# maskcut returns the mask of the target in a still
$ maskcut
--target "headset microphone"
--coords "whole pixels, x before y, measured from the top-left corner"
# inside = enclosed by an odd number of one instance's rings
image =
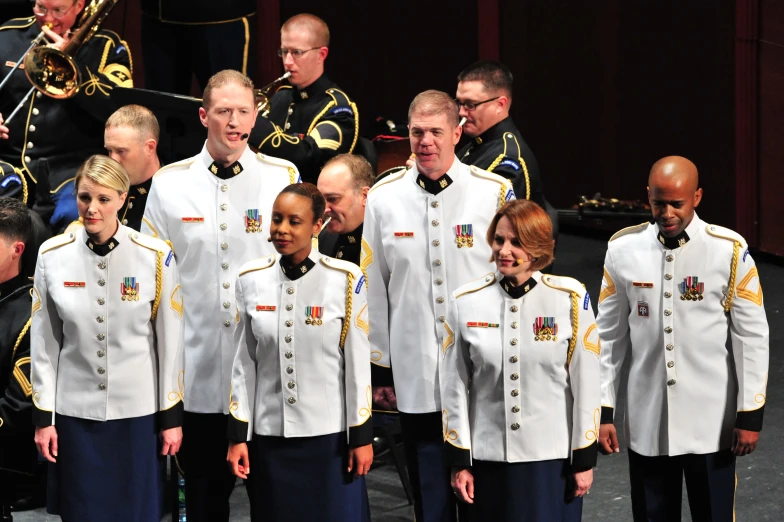
[[[241,140],[247,140],[249,138],[249,134],[247,133],[245,133],[241,135]]]

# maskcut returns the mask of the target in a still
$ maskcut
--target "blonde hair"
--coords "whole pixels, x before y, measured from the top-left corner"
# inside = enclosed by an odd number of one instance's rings
[[[436,90],[427,90],[417,95],[411,103],[408,112],[408,120],[410,124],[413,113],[417,113],[424,116],[441,115],[446,115],[450,125],[457,127],[459,120],[459,108],[457,104],[451,96],[444,92]]]
[[[529,200],[514,200],[500,207],[493,218],[487,230],[486,241],[492,247],[497,226],[502,217],[508,218],[524,251],[532,257],[531,270],[540,270],[554,262],[554,244],[552,228],[552,223],[548,214],[537,204]],[[490,261],[494,260],[492,256]]]
[[[281,33],[293,30],[300,30],[308,32],[312,39],[313,45],[317,47],[328,47],[330,42],[330,33],[327,24],[320,18],[312,14],[304,13],[293,16],[286,21],[281,28]]]
[[[130,181],[127,173],[120,163],[109,157],[104,155],[93,155],[86,160],[79,168],[74,179],[74,187],[77,191],[81,181],[86,178],[102,186],[115,190],[120,194],[128,192],[130,185]]]
[[[122,107],[113,113],[107,120],[105,125],[105,129],[114,128],[122,126],[126,126],[135,129],[138,133],[140,140],[153,139],[157,142],[159,140],[160,130],[157,119],[153,113],[145,107],[139,105],[131,104]]]
[[[212,89],[220,88],[230,84],[235,84],[250,91],[253,96],[254,86],[253,82],[247,75],[235,70],[228,69],[220,71],[212,76],[208,81],[207,85],[204,90],[202,104],[204,109],[209,109],[211,101]]]

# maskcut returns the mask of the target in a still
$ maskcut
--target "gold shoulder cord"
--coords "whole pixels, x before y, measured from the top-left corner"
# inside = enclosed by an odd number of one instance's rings
[[[26,334],[31,326],[31,322],[32,318],[27,321],[19,335],[13,348],[12,354],[12,358],[14,357],[20,345],[23,338]]]
[[[152,321],[156,319],[161,297],[162,289],[163,255],[163,251],[157,251],[156,270],[156,294],[152,309],[151,317]]]
[[[341,332],[339,345],[341,349],[344,349],[345,342],[350,325],[352,312],[353,273],[347,271],[346,305],[345,318]]]
[[[735,292],[735,284],[737,271],[737,267],[740,247],[740,243],[738,241],[734,241],[733,248],[733,253],[730,277],[728,284],[728,291],[727,298],[724,305],[724,312],[729,314]]]
[[[571,309],[572,329],[572,333],[568,349],[567,362],[567,367],[570,364],[576,344],[579,326],[579,318],[578,314],[579,300],[579,295],[575,292],[571,292]]]

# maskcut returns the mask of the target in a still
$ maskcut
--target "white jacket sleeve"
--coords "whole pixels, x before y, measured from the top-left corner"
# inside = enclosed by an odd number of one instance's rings
[[[249,441],[253,433],[253,421],[255,409],[256,381],[257,377],[256,360],[256,350],[257,342],[252,329],[252,317],[248,314],[244,298],[241,278],[237,277],[235,291],[237,312],[234,334],[234,343],[236,350],[232,368],[231,388],[229,400],[229,413],[228,438],[233,441],[240,442]]]

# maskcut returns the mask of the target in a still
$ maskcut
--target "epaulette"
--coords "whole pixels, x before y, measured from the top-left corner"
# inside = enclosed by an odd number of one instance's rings
[[[274,265],[276,261],[276,257],[273,255],[253,260],[248,262],[241,266],[238,277],[240,277],[248,273],[256,271],[263,270],[270,267]]]
[[[163,173],[173,169],[176,167],[179,168],[186,169],[195,162],[197,158],[193,157],[176,162],[162,167],[155,173],[154,177],[156,177]]]
[[[294,164],[287,160],[278,157],[270,156],[260,153],[256,154],[257,159],[263,163],[278,166],[289,168],[296,168]]]
[[[338,107],[351,107],[352,105],[351,101],[345,93],[339,89],[335,88],[329,88],[326,92],[330,95],[335,102]]]
[[[61,247],[71,243],[75,241],[75,234],[72,232],[67,234],[61,234],[53,237],[44,242],[41,246],[39,251],[39,255],[42,255],[47,252]]]
[[[610,242],[623,236],[632,233],[640,232],[649,226],[649,222],[645,222],[640,224],[624,228],[617,232],[610,238]]]
[[[290,90],[294,87],[291,85],[281,85],[276,89],[275,93],[286,90]]]
[[[475,166],[470,166],[470,172],[476,177],[496,182],[500,185],[499,194],[499,207],[503,206],[506,202],[510,200],[514,194],[514,192],[510,182],[505,178],[499,175],[480,169]]]
[[[129,234],[131,240],[135,243],[146,248],[157,252],[166,253],[171,250],[165,242],[152,236],[134,231]]]
[[[397,166],[385,170],[380,173],[376,176],[376,181],[377,183],[381,181],[387,177],[401,172],[405,172],[408,168],[405,166]]]
[[[584,294],[586,290],[584,285],[574,278],[563,276],[549,275],[545,275],[540,279],[545,285],[555,289],[580,295]]]
[[[478,291],[495,283],[496,279],[495,274],[491,272],[475,280],[460,286],[453,294],[455,299],[457,299],[464,295]]]
[[[404,176],[407,171],[403,166],[398,172],[394,172],[388,175],[380,181],[374,184],[370,189],[368,193],[369,194],[378,188],[382,186],[398,180]]]
[[[521,158],[521,152],[519,144],[514,134],[510,132],[505,132],[503,136],[504,142],[504,154],[511,157],[516,158]]]
[[[321,256],[320,261],[325,267],[349,273],[360,278],[362,274],[360,268],[354,263],[343,260],[341,260],[327,256]]]
[[[0,30],[11,29],[16,29],[27,28],[31,26],[35,23],[35,16],[31,17],[28,17],[11,19],[1,25],[0,26]]]
[[[746,247],[747,244],[745,240],[741,235],[734,231],[730,229],[723,227],[715,225],[706,225],[706,232],[711,236],[723,239],[734,242],[738,242],[742,247]]]

